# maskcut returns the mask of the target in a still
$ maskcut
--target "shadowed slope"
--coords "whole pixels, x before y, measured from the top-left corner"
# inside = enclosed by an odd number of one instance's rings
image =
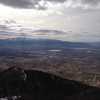
[[[17,98],[17,100],[76,100],[100,100],[100,90],[99,88],[91,87],[75,81],[63,79],[63,78],[50,74],[39,71],[31,70],[26,70],[19,68],[10,68],[6,70],[2,72],[1,71],[0,78],[0,94],[1,98],[6,97],[11,97],[16,96]],[[16,100],[14,99],[13,99],[11,100]]]

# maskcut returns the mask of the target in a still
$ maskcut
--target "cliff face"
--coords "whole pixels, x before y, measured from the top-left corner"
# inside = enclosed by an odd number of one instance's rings
[[[75,81],[62,79],[63,78],[50,74],[39,71],[33,70],[25,70],[20,68],[16,68],[12,67],[13,68],[10,68],[1,72],[0,73],[0,97],[2,98],[6,98],[6,100],[76,100],[100,100],[100,89],[95,87],[91,87]],[[1,98],[0,100],[2,100]]]

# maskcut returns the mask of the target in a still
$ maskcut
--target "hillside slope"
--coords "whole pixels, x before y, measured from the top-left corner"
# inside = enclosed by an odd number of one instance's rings
[[[19,68],[11,67],[13,68],[10,68],[1,72],[0,75],[0,97],[2,98],[6,98],[6,100],[76,100],[100,100],[100,89],[95,87],[88,86],[78,82],[70,80],[64,79],[60,77],[54,75],[39,71],[33,70],[26,70]]]

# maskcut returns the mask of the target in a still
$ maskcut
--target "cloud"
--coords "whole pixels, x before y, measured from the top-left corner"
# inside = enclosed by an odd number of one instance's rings
[[[16,8],[35,8],[44,9],[45,7],[46,2],[49,2],[47,1],[52,2],[63,2],[66,0],[0,0],[1,5],[2,4]],[[41,4],[42,3],[44,4]]]
[[[27,10],[27,8],[31,9],[34,8],[32,9],[44,10],[49,8],[49,4],[50,5],[54,6],[60,4],[61,6],[72,7],[74,8],[75,7],[90,8],[96,7],[100,4],[100,0],[0,0],[0,4],[2,4],[16,8],[26,8]]]
[[[100,0],[66,0],[63,5],[64,6],[67,8],[76,8],[89,9],[95,9],[100,8]]]
[[[100,0],[82,0],[80,1],[84,4],[94,5],[98,5],[100,2]]]
[[[5,5],[17,8],[30,8],[32,5],[31,0],[0,0],[0,3]]]
[[[36,30],[32,32],[33,34],[42,35],[65,35],[66,33],[66,32],[58,30],[55,30],[43,29],[38,30],[40,29]]]
[[[9,28],[5,25],[0,25],[0,30],[7,30]]]

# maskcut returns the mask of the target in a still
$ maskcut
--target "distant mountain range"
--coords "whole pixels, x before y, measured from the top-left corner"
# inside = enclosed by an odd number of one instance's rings
[[[94,48],[99,49],[100,47],[100,42],[90,43],[76,42],[67,42],[58,40],[44,39],[37,39],[23,38],[17,38],[15,39],[10,39],[0,40],[0,48],[3,47],[15,47],[13,48],[20,47],[28,48],[32,48],[36,49],[34,48],[39,49],[63,49],[72,48],[70,49],[78,48],[82,48],[80,49],[84,48],[82,49],[90,48]]]
[[[44,52],[45,53],[47,53],[48,56],[50,54],[46,52],[56,52],[55,53],[55,55],[57,51],[58,52],[62,51],[64,53],[63,51],[65,51],[67,54],[69,50],[70,52],[68,53],[72,53],[73,51],[74,55],[76,51],[78,53],[82,51],[82,50],[86,50],[88,53],[88,51],[91,52],[91,50],[98,50],[100,49],[100,45],[99,45],[100,43],[89,43],[73,42],[67,42],[58,40],[42,39],[37,39],[21,38],[18,38],[14,39],[10,39],[0,40],[0,56],[18,56],[18,55],[20,56],[27,53],[27,54],[36,55],[36,51],[38,55],[39,54],[40,54]]]

